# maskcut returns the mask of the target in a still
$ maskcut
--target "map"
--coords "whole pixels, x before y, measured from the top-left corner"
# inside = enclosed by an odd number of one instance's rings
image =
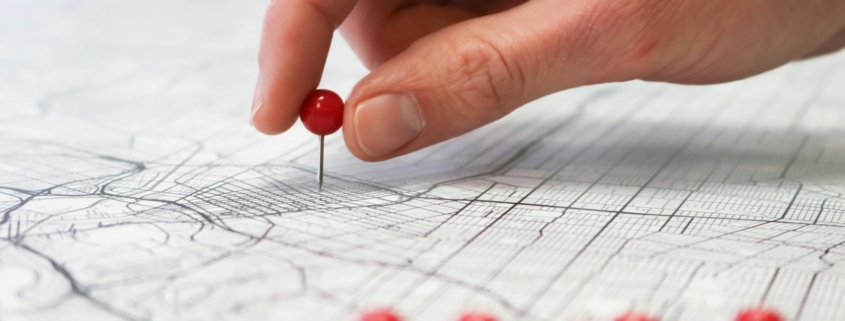
[[[351,156],[338,133],[326,138],[325,186],[317,192],[318,139],[298,124],[289,132],[269,138],[246,124],[257,71],[256,54],[264,1],[165,1],[46,0],[0,2],[0,320],[334,320],[352,320],[368,309],[390,307],[411,321],[452,321],[464,311],[487,310],[505,320],[607,320],[628,310],[643,311],[667,321],[730,321],[741,308],[762,305],[775,308],[790,320],[845,321],[845,53],[796,63],[747,80],[712,86],[685,86],[637,81],[573,89],[535,101],[497,122],[450,141],[387,162],[365,163]],[[321,86],[345,95],[366,72],[343,41],[336,36]]]

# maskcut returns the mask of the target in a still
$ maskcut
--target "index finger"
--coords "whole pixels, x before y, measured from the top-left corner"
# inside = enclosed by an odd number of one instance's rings
[[[276,134],[284,132],[296,122],[300,105],[307,95],[319,85],[334,30],[340,25],[355,5],[356,0],[274,0],[269,5],[265,16],[259,52],[259,75],[252,106],[252,122],[257,129],[266,134]]]

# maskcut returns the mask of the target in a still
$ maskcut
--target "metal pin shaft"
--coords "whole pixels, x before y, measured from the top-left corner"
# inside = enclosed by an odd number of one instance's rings
[[[321,193],[323,182],[323,173],[324,151],[324,135],[320,135],[319,138],[319,157],[318,178],[318,183],[319,187],[318,188]]]

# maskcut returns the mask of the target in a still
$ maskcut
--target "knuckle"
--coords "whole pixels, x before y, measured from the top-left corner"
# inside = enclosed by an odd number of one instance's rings
[[[332,25],[335,29],[340,26],[343,21],[345,16],[339,13],[338,10],[332,10],[330,7],[323,3],[318,1],[305,1],[304,5],[324,21]]]
[[[451,42],[453,59],[444,65],[446,69],[441,73],[440,85],[446,88],[455,106],[461,106],[466,117],[479,117],[479,115],[488,115],[492,118],[497,118],[509,112],[506,108],[511,100],[521,96],[522,90],[525,84],[525,77],[520,62],[510,60],[510,56],[504,49],[509,40],[501,38],[492,39],[488,37],[478,35],[468,41],[464,39]]]
[[[638,70],[651,65],[667,45],[667,34],[673,31],[671,20],[682,1],[642,0],[597,1],[588,1],[586,6],[574,20],[565,22],[570,28],[562,28],[573,38],[563,44],[572,48],[577,48],[577,55],[587,60],[593,65],[598,65],[618,72],[633,68]]]

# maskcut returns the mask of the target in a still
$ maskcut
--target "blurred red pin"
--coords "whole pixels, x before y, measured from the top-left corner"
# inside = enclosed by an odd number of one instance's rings
[[[613,321],[661,321],[657,318],[655,318],[644,314],[632,312],[630,312],[618,317]]]
[[[785,321],[785,319],[778,313],[774,310],[762,307],[753,308],[744,310],[739,313],[734,321]]]
[[[377,309],[379,310],[374,310],[364,313],[359,320],[362,321],[403,321],[399,316],[388,309]]]
[[[498,319],[491,315],[483,312],[470,312],[462,315],[459,319],[459,321],[498,321]]]

